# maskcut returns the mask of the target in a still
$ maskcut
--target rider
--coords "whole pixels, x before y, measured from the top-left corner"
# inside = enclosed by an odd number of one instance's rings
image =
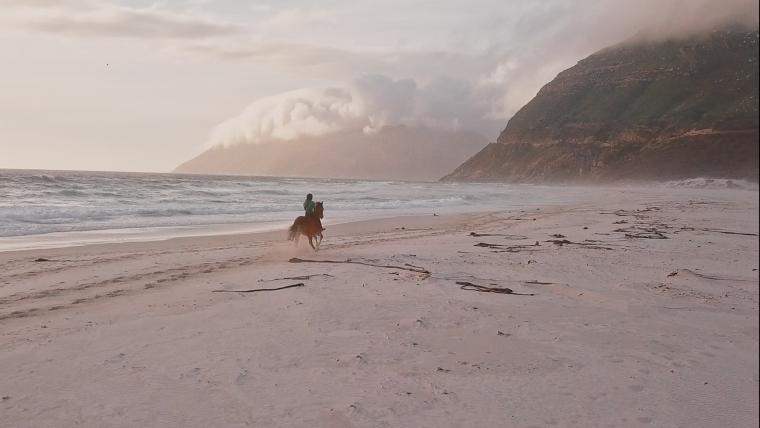
[[[304,210],[307,217],[315,215],[316,204],[313,200],[313,195],[310,193],[307,195],[303,205]],[[319,225],[323,232],[326,229],[322,225],[320,219],[315,217]]]
[[[309,216],[314,214],[316,208],[316,204],[313,200],[313,196],[310,192],[308,195],[307,193],[306,199],[303,204],[303,207],[305,211],[305,216]]]

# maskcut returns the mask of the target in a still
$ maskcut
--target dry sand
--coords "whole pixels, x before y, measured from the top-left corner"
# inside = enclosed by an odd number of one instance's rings
[[[758,425],[758,193],[749,191],[660,190],[596,189],[600,203],[520,212],[405,218],[331,226],[326,212],[327,237],[319,254],[283,241],[283,232],[0,253],[0,427],[208,427],[247,426],[270,427],[749,427]],[[482,293],[459,289],[458,280],[491,287],[507,287],[529,295]],[[278,287],[303,282],[303,287],[256,293],[213,293],[217,291]],[[368,263],[288,263],[291,257]],[[277,279],[315,274],[308,279]],[[431,274],[414,272],[420,266]]]

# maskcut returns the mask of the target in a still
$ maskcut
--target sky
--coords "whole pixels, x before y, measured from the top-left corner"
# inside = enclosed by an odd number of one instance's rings
[[[253,144],[358,129],[370,134],[387,125],[401,124],[477,131],[494,141],[511,116],[559,72],[599,49],[638,35],[655,39],[681,37],[726,22],[740,21],[757,26],[758,2],[749,0],[448,0],[324,1],[179,0],[0,0],[0,168],[66,169],[167,172],[210,146],[243,143]]]

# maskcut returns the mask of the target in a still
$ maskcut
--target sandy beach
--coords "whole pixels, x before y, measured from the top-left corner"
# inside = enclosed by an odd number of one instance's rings
[[[750,427],[758,424],[758,192],[745,190],[635,189],[590,189],[598,202],[510,212],[392,218],[332,226],[326,212],[326,237],[320,252],[314,253],[303,240],[298,248],[284,240],[284,231],[39,250],[0,252],[0,426],[5,427],[437,427]],[[281,290],[241,293],[226,291],[295,286]],[[478,286],[513,290],[511,294],[476,291]]]

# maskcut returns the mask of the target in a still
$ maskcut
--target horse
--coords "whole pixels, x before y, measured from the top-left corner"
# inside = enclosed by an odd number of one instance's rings
[[[316,207],[314,213],[304,216],[300,216],[296,218],[292,226],[289,228],[288,239],[292,241],[295,240],[295,244],[297,245],[301,234],[308,237],[310,246],[316,251],[318,251],[323,238],[321,221],[324,211],[323,202],[316,202]],[[316,241],[316,247],[312,240]]]

